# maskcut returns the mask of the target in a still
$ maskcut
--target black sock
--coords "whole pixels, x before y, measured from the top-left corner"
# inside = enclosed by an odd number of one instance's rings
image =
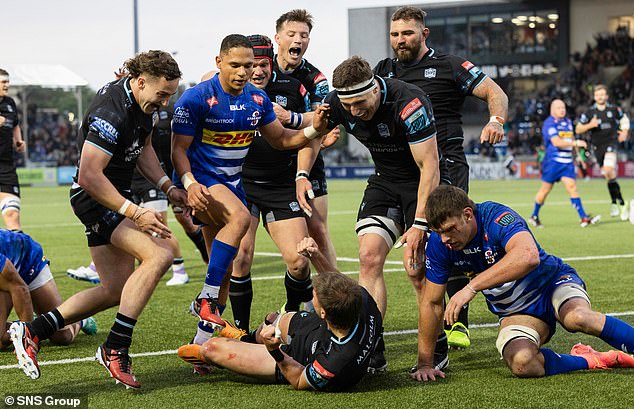
[[[249,332],[250,313],[253,297],[251,274],[250,273],[244,277],[239,277],[231,276],[230,282],[229,295],[233,313],[234,320],[237,327],[246,331]]]
[[[57,331],[65,326],[65,320],[59,312],[57,308],[53,310],[41,315],[34,320],[30,324],[32,329],[34,333],[39,339],[41,341],[49,338]]]
[[[127,348],[131,345],[133,329],[137,321],[120,313],[117,313],[114,323],[106,340],[105,345],[107,348],[114,349]]]
[[[304,280],[299,280],[291,276],[287,270],[285,278],[285,285],[287,297],[286,307],[286,311],[298,311],[301,302],[306,302],[312,300],[312,281],[310,276]]]
[[[610,194],[611,200],[613,204],[617,204],[617,200],[618,201],[620,205],[624,205],[624,201],[621,194],[620,187],[620,186],[616,179],[612,179],[607,182],[607,186]]]
[[[463,272],[458,270],[452,270],[449,278],[447,283],[446,290],[447,294],[450,298],[465,287],[469,282],[469,278],[465,276]],[[464,304],[466,305],[460,310],[459,315],[457,321],[463,323],[468,329],[468,304]],[[445,326],[446,329],[450,329],[450,326]]]
[[[201,254],[202,257],[206,264],[209,264],[208,251],[204,239],[201,227],[196,232],[192,233],[187,233],[187,235],[194,244]]]

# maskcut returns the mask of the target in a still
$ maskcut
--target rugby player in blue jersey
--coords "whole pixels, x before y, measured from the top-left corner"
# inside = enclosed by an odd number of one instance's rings
[[[222,306],[217,305],[220,286],[250,224],[250,215],[245,203],[245,195],[241,179],[241,169],[256,129],[272,147],[279,149],[290,149],[302,147],[312,139],[317,148],[320,141],[315,139],[319,134],[312,125],[300,131],[285,129],[276,118],[271,101],[265,92],[249,83],[255,60],[250,40],[243,35],[233,34],[223,39],[216,63],[219,73],[209,80],[205,81],[186,91],[176,104],[173,122],[172,160],[178,176],[187,191],[189,204],[194,209],[194,214],[201,222],[219,227],[211,245],[210,260],[203,288],[191,305],[190,311],[200,318],[195,343],[201,343],[210,337],[213,331],[209,327],[226,325],[220,316]],[[319,107],[312,119],[316,126],[320,126],[328,107]]]
[[[543,123],[542,134],[544,139],[545,153],[542,166],[542,185],[536,195],[534,210],[531,216],[527,221],[534,227],[543,227],[539,217],[539,211],[556,182],[561,181],[564,185],[570,196],[571,203],[580,216],[580,226],[584,227],[597,223],[600,219],[600,215],[592,217],[585,212],[576,187],[576,169],[573,156],[573,148],[586,148],[587,144],[582,140],[575,139],[572,121],[566,117],[566,107],[564,102],[558,98],[551,102],[550,115]]]
[[[19,320],[30,322],[34,311],[38,314],[48,313],[62,303],[62,299],[51,273],[48,260],[44,257],[41,245],[26,234],[4,230],[0,230],[0,328],[9,329],[10,323],[6,321],[13,307]],[[53,343],[64,345],[70,344],[75,338],[80,329],[84,332],[91,335],[96,333],[97,329],[94,319],[88,318],[59,329],[50,338]],[[11,345],[8,332],[4,331],[0,335],[0,350],[4,350]]]
[[[444,319],[449,324],[455,322],[463,305],[469,302],[480,292],[485,296],[490,311],[501,319],[496,345],[503,359],[514,375],[521,377],[539,377],[586,369],[603,369],[609,367],[634,367],[634,358],[626,353],[634,351],[634,328],[621,320],[592,310],[585,285],[574,269],[559,258],[546,253],[531,234],[525,221],[509,207],[494,202],[474,203],[464,191],[452,186],[440,186],[429,195],[426,207],[426,214],[432,232],[426,250],[427,259],[422,301],[420,305],[420,319],[417,370],[410,375],[417,381],[426,381],[445,376],[443,372],[433,368],[432,361],[438,326],[442,320],[445,289],[451,268],[457,267],[472,279],[470,283],[451,298],[444,311]],[[586,345],[578,344],[573,347],[570,355],[557,353],[542,347],[554,334],[557,321],[569,332],[581,332],[598,337],[620,351],[598,352]]]

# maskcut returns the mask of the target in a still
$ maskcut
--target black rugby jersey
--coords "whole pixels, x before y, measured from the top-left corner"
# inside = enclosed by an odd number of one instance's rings
[[[438,131],[438,142],[444,141],[449,138],[462,137],[462,116],[461,112],[466,96],[472,95],[473,90],[487,77],[479,68],[469,61],[454,55],[444,54],[430,48],[420,61],[410,65],[402,63],[395,58],[382,60],[375,66],[374,71],[379,76],[398,79],[420,87],[427,95],[432,103]]]
[[[282,70],[279,66],[277,60],[277,55],[275,55],[273,60],[274,64],[274,70],[288,75],[299,80],[309,93],[310,100],[311,104],[321,104],[323,100],[329,91],[329,85],[326,77],[322,72],[306,60],[303,58],[301,63],[297,68],[287,72]]]
[[[297,150],[278,150],[270,146],[257,129],[242,169],[242,180],[260,183],[295,184]],[[264,90],[272,101],[286,109],[294,112],[303,113],[310,110],[310,103],[307,91],[300,81],[288,75],[273,71],[269,82]]]
[[[173,115],[173,108],[161,106],[157,112],[157,119],[152,132],[152,146],[165,173],[171,178],[173,171],[173,166],[171,160],[171,122]],[[135,168],[131,187],[133,192],[155,188],[155,186],[149,181]]]
[[[366,290],[362,287],[362,306],[359,320],[346,337],[341,339],[337,338],[328,330],[325,320],[320,327],[321,335],[317,345],[307,346],[314,348],[313,361],[306,366],[304,373],[310,385],[316,390],[335,391],[346,389],[358,383],[367,372],[369,357],[375,349],[379,338],[382,325],[381,315],[375,302]]]
[[[288,72],[283,71],[279,66],[277,62],[277,55],[275,55],[273,60],[274,62],[274,70],[288,75],[299,80],[308,92],[311,105],[320,105],[329,92],[329,85],[326,76],[318,69],[304,58],[298,67]],[[310,175],[310,179],[324,177],[324,169],[325,165],[321,153],[319,153],[311,170]]]
[[[381,93],[380,98],[380,104],[372,119],[365,121],[356,118],[344,109],[335,91],[329,93],[324,102],[330,104],[329,130],[341,123],[348,133],[356,137],[362,144],[368,148],[374,161],[376,173],[394,181],[405,181],[420,180],[420,171],[412,156],[409,145],[421,142],[435,136],[436,130],[431,102],[420,88],[396,79],[386,79],[375,77],[379,84]]]
[[[593,145],[598,146],[602,146],[618,143],[618,130],[621,128],[619,122],[624,115],[621,108],[611,104],[607,103],[604,110],[599,110],[595,103],[579,117],[579,122],[584,125],[590,122],[595,115],[599,122],[598,127],[589,130],[590,140]]]
[[[129,190],[133,172],[138,158],[142,151],[145,142],[152,130],[154,114],[145,114],[135,100],[130,87],[130,78],[127,77],[106,85],[98,91],[90,106],[86,115],[83,120],[78,141],[78,146],[81,154],[84,144],[90,144],[97,147],[112,157],[103,173],[118,190]],[[78,178],[79,169],[75,177],[75,183]]]
[[[0,126],[0,167],[4,170],[15,170],[15,165],[13,153],[13,132],[15,127],[19,125],[19,121],[17,109],[15,102],[11,97],[5,96],[0,99],[0,116],[4,116],[5,120],[4,124]]]

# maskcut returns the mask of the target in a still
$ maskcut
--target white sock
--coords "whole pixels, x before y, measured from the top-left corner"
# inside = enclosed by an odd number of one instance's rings
[[[184,262],[183,258],[175,258],[172,265],[172,270],[174,274],[186,274]]]
[[[197,329],[197,332],[194,338],[193,343],[196,344],[201,345],[212,337],[213,333],[213,329],[209,326],[202,323],[202,321],[199,321]]]
[[[212,285],[204,284],[201,292],[199,296],[199,298],[218,298],[220,286],[213,286]]]

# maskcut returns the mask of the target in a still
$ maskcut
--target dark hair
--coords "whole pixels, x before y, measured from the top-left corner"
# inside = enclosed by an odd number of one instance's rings
[[[130,77],[137,78],[144,73],[157,78],[163,77],[169,81],[181,78],[182,74],[177,63],[169,53],[158,50],[150,50],[150,51],[137,54],[135,57],[129,59],[125,62],[123,67]]]
[[[312,31],[313,25],[313,18],[311,14],[307,10],[303,9],[295,9],[281,15],[276,21],[276,32],[280,31],[284,23],[289,22],[298,22],[307,24],[309,31]]]
[[[409,6],[401,7],[394,12],[391,18],[391,21],[403,20],[407,21],[412,20],[416,21],[423,29],[425,26],[425,18],[427,13],[421,9],[417,7]]]
[[[7,76],[9,76],[9,72],[1,68],[0,69],[0,75]]]
[[[239,34],[231,34],[222,39],[220,50],[220,54],[224,54],[228,53],[230,49],[235,48],[247,48],[252,49],[251,43],[247,37],[243,35]]]
[[[367,61],[361,57],[357,56],[352,56],[337,66],[333,72],[333,88],[344,88],[368,80],[374,76],[372,69]]]
[[[270,38],[264,35],[254,34],[256,35],[249,35],[248,38],[253,49],[255,58],[268,58],[272,60],[274,55],[272,42],[271,42]]]
[[[358,320],[362,305],[362,291],[360,285],[352,279],[338,272],[323,272],[313,277],[313,286],[319,303],[325,311],[325,317],[331,326],[340,329],[351,329]]]
[[[446,185],[441,185],[432,191],[427,200],[425,210],[426,217],[430,227],[435,230],[440,229],[443,224],[451,217],[461,217],[465,208],[469,207],[475,212],[476,207],[474,203],[463,190],[454,186]]]

